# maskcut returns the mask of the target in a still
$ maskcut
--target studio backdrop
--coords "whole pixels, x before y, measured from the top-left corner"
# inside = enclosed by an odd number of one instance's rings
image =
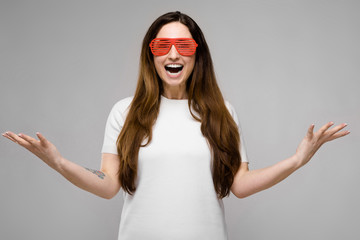
[[[224,96],[236,109],[244,135],[251,169],[267,167],[294,154],[309,125],[314,123],[316,129],[327,122],[348,123],[349,136],[325,145],[307,165],[276,186],[244,199],[237,199],[233,194],[224,200],[229,239],[262,240],[359,239],[360,194],[358,189],[360,162],[360,107],[359,81],[360,51],[360,1],[285,0],[195,1],[90,1],[0,0],[0,132],[11,131],[34,136],[37,130],[54,143],[64,157],[84,167],[99,169],[106,120],[113,105],[121,99],[133,95],[137,81],[141,43],[147,29],[157,17],[167,12],[179,10],[191,16],[203,30],[213,58],[217,78]],[[122,191],[113,199],[105,200],[77,188],[33,155],[5,138],[0,139],[1,172],[0,177],[0,225],[1,239],[12,240],[59,239],[117,239],[122,206]]]

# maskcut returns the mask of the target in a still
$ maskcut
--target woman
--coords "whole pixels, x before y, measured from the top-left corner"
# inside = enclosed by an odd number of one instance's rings
[[[191,18],[179,12],[171,12],[159,17],[150,27],[143,40],[138,84],[134,97],[124,99],[115,104],[109,116],[106,126],[100,171],[84,168],[62,157],[54,145],[38,132],[39,141],[24,134],[17,135],[8,131],[2,135],[21,145],[33,153],[75,185],[98,196],[109,199],[116,195],[121,187],[124,192],[124,203],[119,232],[119,239],[227,239],[225,219],[222,199],[231,192],[240,199],[273,186],[307,163],[323,143],[348,135],[349,131],[341,131],[347,124],[341,124],[332,128],[332,121],[313,134],[314,125],[310,126],[306,135],[293,156],[267,168],[249,171],[245,149],[242,143],[236,115],[231,105],[224,100],[216,82],[210,53],[201,30]]]

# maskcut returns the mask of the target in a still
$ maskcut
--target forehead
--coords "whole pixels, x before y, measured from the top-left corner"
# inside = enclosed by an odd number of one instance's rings
[[[172,22],[163,26],[158,33],[156,37],[157,38],[192,38],[192,36],[187,27],[183,24],[179,22]]]

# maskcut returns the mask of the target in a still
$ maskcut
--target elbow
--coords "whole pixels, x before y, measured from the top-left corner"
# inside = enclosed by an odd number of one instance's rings
[[[110,185],[106,186],[106,187],[102,189],[102,193],[100,197],[105,198],[103,199],[107,199],[109,200],[115,197],[120,190],[121,189],[120,185],[111,185],[109,186]]]
[[[242,199],[248,197],[250,195],[252,194],[247,194],[249,193],[245,191],[242,189],[244,188],[237,185],[233,185],[231,189],[231,190],[235,197],[240,198],[238,199]]]
[[[109,200],[113,198],[117,195],[118,191],[117,189],[117,191],[113,191],[103,192],[103,193],[98,195],[99,197]]]
[[[109,194],[104,195],[100,196],[101,197],[108,200],[112,199],[114,196]]]
[[[248,190],[238,191],[234,192],[234,194],[237,198],[242,199],[248,197],[257,193],[261,191],[262,190],[246,189]]]
[[[234,194],[237,198],[242,199],[248,197],[249,195],[242,193],[237,193],[235,194]]]
[[[247,197],[253,194],[250,193],[245,191],[233,191],[233,193],[237,198],[242,199]]]
[[[106,194],[99,196],[105,199],[109,200],[115,197],[117,195],[115,194]]]
[[[117,189],[110,192],[106,195],[105,199],[108,199],[109,200],[115,197],[119,191],[120,190],[118,187]]]

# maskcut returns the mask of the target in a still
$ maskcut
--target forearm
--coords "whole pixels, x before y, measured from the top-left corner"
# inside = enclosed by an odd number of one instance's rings
[[[120,187],[117,180],[110,178],[112,177],[105,172],[89,169],[76,164],[64,158],[63,158],[61,163],[55,170],[59,172],[62,175],[69,181],[78,187],[84,190],[104,198],[109,199],[113,197],[119,191]]]
[[[300,166],[296,160],[296,154],[294,156],[279,162],[271,166],[265,168],[254,170],[248,171],[239,176],[235,176],[234,182],[236,180],[234,192],[237,197],[242,198],[246,197],[258,192],[269,188],[280,182],[286,178],[300,167]]]

